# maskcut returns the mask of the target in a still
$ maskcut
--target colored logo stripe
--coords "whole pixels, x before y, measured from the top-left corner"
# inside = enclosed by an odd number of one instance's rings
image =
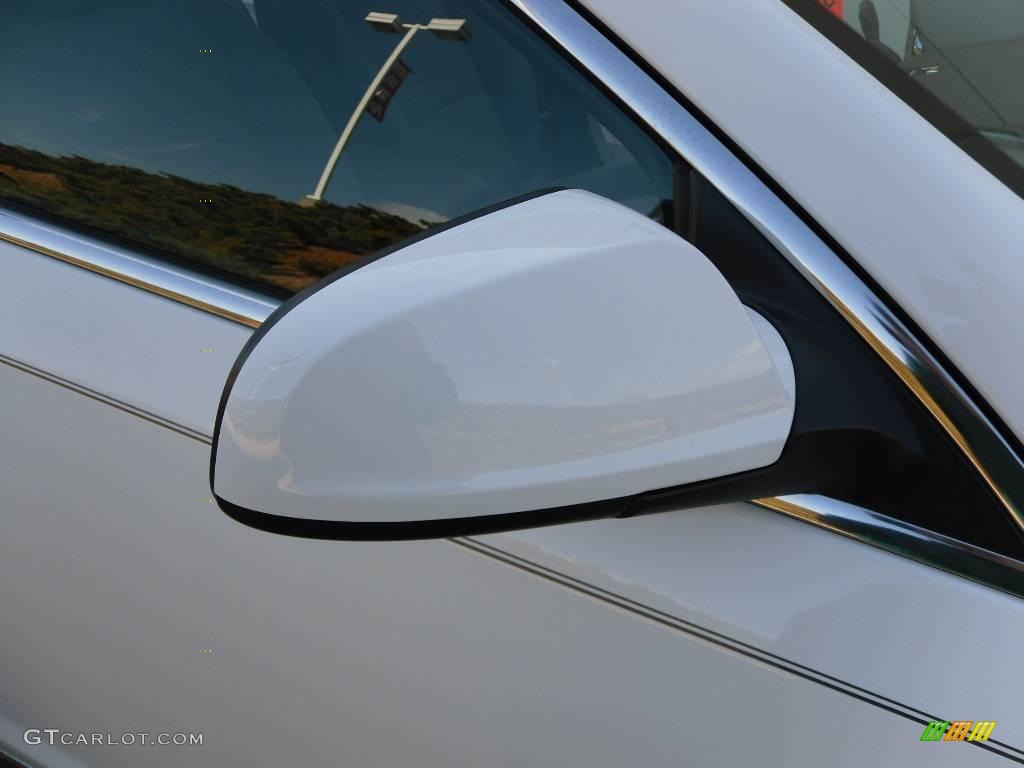
[[[921,736],[919,741],[987,741],[998,721],[930,721]]]
[[[994,721],[978,721],[975,725],[968,739],[970,741],[987,741],[997,723]]]
[[[951,723],[945,737],[944,741],[963,741],[970,732],[973,721],[955,721]]]

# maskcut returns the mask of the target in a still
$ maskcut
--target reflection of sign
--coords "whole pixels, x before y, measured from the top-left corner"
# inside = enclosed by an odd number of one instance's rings
[[[370,115],[379,121],[382,121],[388,106],[395,94],[406,78],[413,71],[400,58],[392,66],[381,82],[380,86],[374,93],[367,105],[366,110]]]
[[[819,0],[819,2],[823,7],[834,15],[841,19],[844,17],[844,0]]]

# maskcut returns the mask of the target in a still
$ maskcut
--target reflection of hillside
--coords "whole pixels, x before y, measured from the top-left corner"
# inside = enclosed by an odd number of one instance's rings
[[[420,224],[365,206],[336,206],[326,202],[310,209],[269,195],[249,192],[231,186],[198,183],[180,177],[148,173],[131,167],[100,163],[78,157],[57,157],[0,143],[0,200],[18,203],[76,223],[83,224],[180,257],[285,291],[294,292],[342,266],[423,229]]]

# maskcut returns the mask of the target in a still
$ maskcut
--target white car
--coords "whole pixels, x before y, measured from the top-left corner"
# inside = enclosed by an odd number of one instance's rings
[[[1024,357],[1020,319],[1024,314],[1024,4],[1014,0],[319,0],[0,0],[0,414],[0,764],[55,767],[288,766],[981,766],[1024,763]]]

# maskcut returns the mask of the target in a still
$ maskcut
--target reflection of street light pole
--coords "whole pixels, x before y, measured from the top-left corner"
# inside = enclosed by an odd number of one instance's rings
[[[406,30],[403,36],[370,83],[367,89],[352,114],[325,166],[314,193],[305,197],[301,202],[311,206],[321,200],[341,155],[355,128],[371,100],[380,88],[381,84],[401,54],[419,30],[429,30],[438,38],[450,40],[464,41],[470,38],[470,29],[466,19],[432,19],[427,25],[403,23],[397,14],[370,12],[365,20],[373,27],[380,31],[396,33]]]
[[[566,383],[562,376],[560,368],[560,360],[548,357],[550,358],[546,358],[554,373],[556,379],[559,383],[563,392],[566,402],[570,404],[574,402]]]

